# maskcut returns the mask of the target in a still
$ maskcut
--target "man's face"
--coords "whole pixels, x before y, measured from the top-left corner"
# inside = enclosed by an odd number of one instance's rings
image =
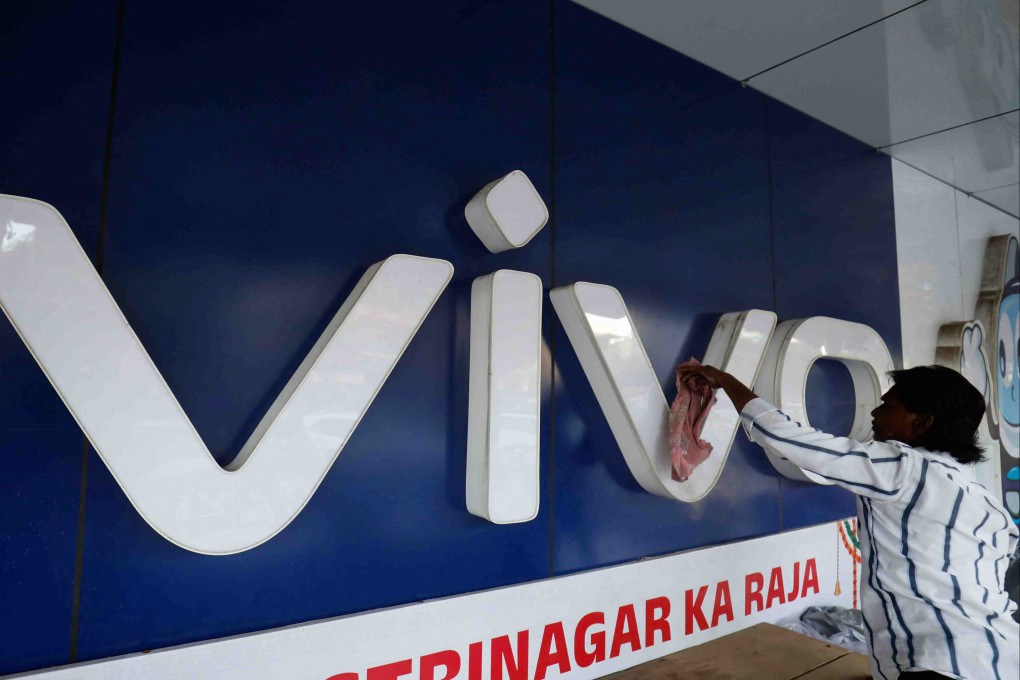
[[[872,425],[875,441],[897,441],[913,446],[926,428],[918,429],[923,417],[908,410],[896,396],[894,388],[883,395],[880,405],[871,412],[873,418]]]

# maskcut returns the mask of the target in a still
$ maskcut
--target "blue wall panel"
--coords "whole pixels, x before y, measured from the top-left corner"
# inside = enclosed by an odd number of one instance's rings
[[[776,310],[782,320],[824,315],[869,325],[881,335],[898,365],[901,355],[897,263],[890,159],[863,144],[778,102],[768,101],[769,116],[773,214],[776,246]],[[848,372],[839,364],[820,362],[813,369],[807,386],[808,413],[814,427],[844,435],[852,425],[853,391]],[[855,513],[853,495],[845,490],[782,479],[783,529],[791,529]]]
[[[545,196],[549,196],[549,6],[536,3],[405,5],[398,23],[390,6],[354,9],[338,5],[305,13],[264,2],[218,10],[203,3],[179,6],[170,17],[160,7],[131,7],[126,19],[113,169],[107,279],[116,298],[195,425],[221,463],[231,459],[367,266],[398,252],[449,259],[456,268],[455,278],[383,388],[316,495],[293,524],[266,545],[234,557],[212,558],[182,552],[143,526],[107,473],[99,474],[89,490],[81,638],[82,654],[92,657],[264,628],[548,576],[548,521],[543,514],[530,523],[496,527],[466,513],[464,505],[469,287],[473,278],[500,268],[517,268],[549,278],[549,231],[519,252],[492,257],[476,240],[461,216],[467,197],[501,172],[522,167]]]
[[[10,324],[0,323],[0,459],[4,467],[0,487],[0,673],[67,662],[69,657],[78,516],[84,437]],[[117,3],[4,2],[0,44],[0,89],[3,93],[0,121],[0,193],[29,196],[58,206],[91,258],[96,254]]]
[[[166,8],[129,2],[124,16],[103,277],[188,415],[221,464],[231,460],[367,266],[397,252],[450,259],[455,277],[304,511],[276,538],[253,550],[225,558],[192,554],[163,540],[140,519],[94,452],[89,464],[80,609],[72,604],[83,439],[80,432],[8,324],[0,327],[0,453],[11,472],[0,484],[0,629],[13,645],[0,649],[0,673],[68,662],[75,614],[79,660],[159,647],[509,584],[812,524],[852,512],[850,494],[781,480],[758,449],[739,434],[719,484],[700,504],[681,504],[648,495],[633,480],[549,302],[545,300],[541,512],[532,523],[496,527],[463,509],[470,283],[476,277],[504,267],[537,273],[547,288],[582,280],[614,285],[626,300],[665,392],[672,397],[672,366],[691,355],[702,356],[719,314],[749,308],[776,309],[781,319],[824,314],[872,324],[899,354],[894,237],[889,161],[800,114],[566,0],[296,7],[260,1],[227,7],[189,2]],[[46,199],[62,211],[92,257],[97,253],[104,146],[117,18],[115,3],[83,9],[20,4],[0,36],[3,90],[28,92],[23,108],[1,107],[0,191]],[[554,212],[551,224],[524,249],[493,255],[482,247],[463,220],[463,205],[480,186],[516,167],[527,172]],[[842,368],[820,365],[810,376],[811,420],[845,430],[850,385]]]
[[[772,306],[764,98],[668,49],[570,3],[558,4],[557,35],[555,286],[583,280],[615,286],[621,292],[668,399],[674,394],[672,367],[692,355],[701,357],[720,313]],[[778,481],[756,447],[739,436],[715,491],[698,504],[684,504],[646,494],[632,478],[590,387],[561,328],[557,326],[554,562],[559,573],[778,531]]]

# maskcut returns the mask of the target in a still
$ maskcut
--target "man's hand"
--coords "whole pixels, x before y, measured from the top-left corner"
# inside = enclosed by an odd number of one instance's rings
[[[758,397],[750,389],[731,375],[717,368],[706,365],[681,365],[676,368],[676,374],[680,380],[689,385],[707,385],[713,389],[723,389],[734,405],[739,414],[747,403]]]
[[[706,365],[681,365],[676,368],[677,377],[687,384],[692,385],[707,385],[713,389],[721,388],[726,377],[732,378],[732,376],[714,367]]]

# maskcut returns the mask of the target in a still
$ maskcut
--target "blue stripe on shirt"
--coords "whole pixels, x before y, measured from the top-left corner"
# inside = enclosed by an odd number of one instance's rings
[[[919,482],[912,497],[905,510],[901,523],[901,533],[903,554],[907,562],[910,587],[914,595],[919,599],[927,603],[932,609],[942,629],[947,643],[950,660],[954,674],[959,675],[959,670],[954,639],[942,615],[941,611],[931,600],[920,593],[916,582],[916,565],[910,557],[908,531],[909,518],[919,499],[926,483],[929,462],[927,458],[923,458]],[[907,634],[909,666],[914,666],[913,636],[908,629]]]
[[[887,491],[871,485],[842,479],[816,472],[814,473],[833,482],[844,484],[866,489],[886,495],[897,495],[900,490]]]
[[[981,584],[979,569],[979,562],[983,559],[984,541],[978,538],[977,533],[990,517],[990,513],[986,511],[985,516],[976,528],[973,533],[978,542],[978,557],[975,561],[974,566],[975,582],[984,589],[984,594],[981,602],[986,605],[989,594],[988,588]]]
[[[996,584],[1003,585],[1003,581],[1000,577],[1000,571],[999,564],[1003,559],[1007,559],[1009,556],[1004,554],[995,560],[994,564]],[[1008,545],[1008,540],[1009,518],[1004,518],[1004,524],[1002,531],[1007,531],[1007,547]],[[997,538],[998,530],[992,535],[992,545],[997,548]]]
[[[995,673],[996,680],[1001,680],[998,670],[998,666],[999,654],[997,646],[991,633],[987,628],[985,631],[988,641],[992,648],[993,652],[992,667]]]
[[[963,472],[960,468],[955,466],[938,460],[930,459],[930,462],[945,468],[958,472]]]
[[[983,497],[987,505],[998,515],[1004,520],[1004,529],[1008,531],[1010,517],[1001,506],[997,506],[991,501],[987,495]]]
[[[815,445],[808,444],[784,438],[772,433],[765,429],[755,421],[752,427],[762,432],[767,436],[777,441],[790,444],[798,447],[825,453],[825,454],[839,457],[848,456],[870,458],[864,450],[853,449],[847,452],[841,451],[836,451]]]
[[[961,489],[957,495],[951,515],[945,531],[944,552],[944,563],[942,569],[944,571],[948,571],[950,556],[951,530],[954,528],[962,501],[963,493]]]
[[[999,575],[999,562],[1004,558],[1000,557],[994,561],[995,577],[995,584],[1001,584],[1002,582]],[[993,548],[997,548],[997,531],[992,536],[992,542]]]
[[[986,622],[991,628],[999,637],[1005,641],[1006,637],[998,630],[992,624],[992,620],[999,618],[999,612],[994,612],[986,617]]]
[[[865,458],[871,460],[865,452],[857,450],[846,452],[833,451],[829,449],[784,438],[774,434],[764,428],[755,421],[753,427],[764,434],[768,438],[797,447],[839,457],[848,456]],[[895,495],[899,494],[899,489],[889,491],[867,484],[834,477],[806,468],[812,472],[830,481],[870,490],[885,495]],[[902,459],[905,453],[896,458],[890,458],[876,459],[880,462],[894,462]],[[786,459],[780,455],[781,458]]]
[[[951,581],[953,586],[954,594],[952,602],[960,612],[962,615],[969,619],[970,618],[963,609],[960,603],[961,595],[961,591],[957,577],[954,575],[950,574]]]
[[[872,458],[871,461],[875,463],[897,462],[901,460],[905,457],[906,453],[900,453],[897,457],[876,458]]]
[[[945,533],[944,556],[944,563],[941,571],[949,573],[954,592],[952,602],[964,617],[970,618],[966,613],[960,604],[961,592],[957,577],[949,571],[950,555],[951,531],[955,526],[963,496],[963,491],[959,490]]]
[[[867,505],[866,499],[861,499],[861,509],[864,516],[862,525],[868,534],[867,546],[869,546],[869,585],[879,597],[887,624],[891,640],[893,662],[896,666],[898,674],[902,670],[897,657],[896,637],[885,599],[882,594],[881,585],[877,575],[877,566],[875,544],[873,537],[873,529],[870,519],[870,509]],[[873,630],[868,625],[868,631],[871,638],[870,650],[875,661],[875,666],[885,680],[889,680],[882,670],[875,651]],[[867,626],[867,619],[863,618],[866,626]]]
[[[902,552],[907,563],[910,586],[914,594],[919,597],[916,585],[915,566],[909,555],[909,548],[907,527],[909,516],[916,504],[923,489],[926,478],[928,463],[927,459],[923,457],[922,462],[921,474],[913,495],[905,510],[901,520],[901,540]],[[913,646],[912,633],[906,629],[908,649],[908,666],[913,668],[915,659]]]

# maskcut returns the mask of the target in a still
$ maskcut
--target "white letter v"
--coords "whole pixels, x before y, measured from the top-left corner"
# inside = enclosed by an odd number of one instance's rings
[[[404,255],[393,256],[369,268],[235,459],[225,470],[216,463],[59,213],[48,204],[0,194],[0,305],[104,462],[142,517],[165,538],[190,551],[217,555],[245,551],[271,538],[291,522],[310,498],[452,276],[453,266],[448,261]]]

